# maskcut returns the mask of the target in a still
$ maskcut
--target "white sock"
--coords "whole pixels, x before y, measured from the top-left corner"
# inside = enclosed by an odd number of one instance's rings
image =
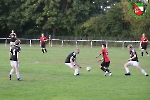
[[[74,75],[78,74],[78,68],[76,68],[74,74]]]
[[[131,73],[129,71],[129,68],[127,66],[125,69],[127,73]]]
[[[141,72],[145,75],[147,75],[147,74],[142,68]]]
[[[15,69],[11,69],[10,74],[11,76],[13,74],[14,70]]]
[[[20,78],[20,73],[18,72],[17,74],[16,72],[17,78]]]

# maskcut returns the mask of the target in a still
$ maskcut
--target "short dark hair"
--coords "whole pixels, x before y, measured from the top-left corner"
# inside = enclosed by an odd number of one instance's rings
[[[106,44],[101,44],[105,47],[106,47]]]

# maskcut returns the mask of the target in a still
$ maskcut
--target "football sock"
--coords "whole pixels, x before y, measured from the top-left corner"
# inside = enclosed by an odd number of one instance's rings
[[[74,72],[74,75],[78,74],[78,68],[76,68]]]
[[[17,74],[16,72],[17,78],[20,78],[20,73],[18,72]]]
[[[142,68],[141,72],[145,75],[147,74]]]
[[[147,56],[148,54],[148,52],[146,51]]]
[[[143,52],[141,52],[141,56],[143,56]]]
[[[129,68],[127,66],[125,69],[127,73],[131,73],[129,71]]]
[[[14,70],[15,69],[11,69],[10,74],[11,76],[13,74]]]
[[[101,67],[101,70],[105,72],[106,72],[106,69],[103,67]]]
[[[46,52],[47,52],[46,48],[45,51]]]
[[[105,70],[109,73],[110,73],[112,72],[108,69]]]
[[[42,49],[43,54],[44,52],[44,50]]]

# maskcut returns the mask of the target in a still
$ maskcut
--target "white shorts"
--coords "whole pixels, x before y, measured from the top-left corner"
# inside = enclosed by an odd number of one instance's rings
[[[19,67],[19,63],[16,61],[10,61],[11,66],[18,68]]]
[[[15,45],[15,42],[10,42],[10,45]]]
[[[73,68],[73,65],[70,63],[65,63],[65,65],[70,66],[68,67]]]
[[[128,61],[127,64],[127,66],[140,66],[139,63],[140,62],[134,61]]]

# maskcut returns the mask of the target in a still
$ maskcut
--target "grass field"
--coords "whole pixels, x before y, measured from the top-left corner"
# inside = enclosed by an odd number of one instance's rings
[[[115,48],[108,48],[109,56],[111,60],[110,69],[114,76],[104,76],[102,71],[99,68],[99,64],[95,58],[98,54],[101,48],[95,47],[96,48],[84,47],[79,47],[81,51],[79,55],[77,55],[77,60],[82,67],[82,70],[79,70],[80,76],[73,76],[74,71],[65,65],[64,62],[65,59],[68,54],[75,50],[75,47],[47,47],[49,53],[45,54],[42,54],[39,46],[28,47],[22,45],[22,50],[20,56],[20,74],[24,81],[17,81],[15,72],[12,77],[12,81],[8,80],[8,75],[10,71],[11,67],[10,67],[8,54],[9,50],[9,46],[4,47],[4,45],[0,45],[0,53],[1,57],[0,62],[0,100],[150,100],[150,76],[146,77],[138,70],[134,67],[130,67],[131,76],[125,76],[125,71],[123,66],[129,57],[129,53],[127,49]],[[150,74],[150,57],[145,56],[142,58],[140,58],[140,52],[138,48],[137,50],[141,66],[146,72]],[[87,66],[91,66],[92,70],[89,72],[85,71]]]

